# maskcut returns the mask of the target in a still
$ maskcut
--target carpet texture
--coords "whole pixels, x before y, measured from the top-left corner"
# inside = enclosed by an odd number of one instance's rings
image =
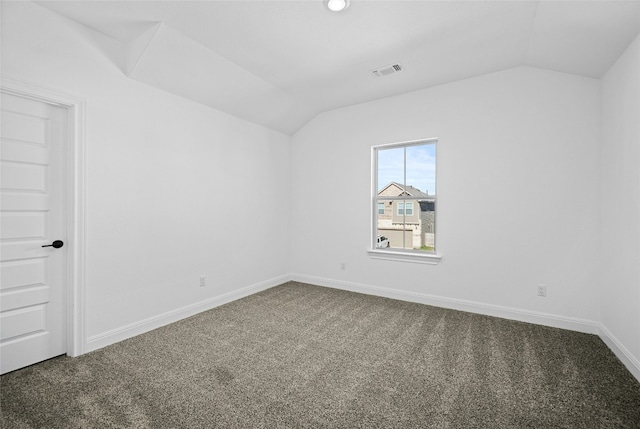
[[[77,358],[60,357],[0,377],[2,428],[459,428],[640,428],[640,385],[597,336],[291,282]]]

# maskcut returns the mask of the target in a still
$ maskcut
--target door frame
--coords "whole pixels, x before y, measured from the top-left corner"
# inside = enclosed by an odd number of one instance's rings
[[[64,242],[69,244],[66,271],[66,354],[73,357],[81,355],[85,352],[85,242],[86,235],[85,221],[85,100],[62,93],[44,86],[24,81],[9,75],[3,74],[0,78],[0,92],[41,102],[66,109],[67,113],[67,142],[64,155],[67,163],[67,175],[64,192],[67,196],[66,210],[67,214],[66,227],[68,234]]]

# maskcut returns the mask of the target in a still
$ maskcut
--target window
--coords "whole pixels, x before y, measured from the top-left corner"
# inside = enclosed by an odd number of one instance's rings
[[[406,215],[407,216],[413,216],[413,202],[407,202],[399,201],[397,204],[398,209],[397,212],[398,216]]]
[[[408,260],[415,260],[415,257],[439,259],[436,253],[435,219],[436,201],[436,139],[424,140],[378,146],[372,148],[373,207],[372,256],[380,256],[380,252],[408,256]],[[385,204],[394,206],[393,216],[383,216]],[[379,237],[384,237],[386,241],[385,246],[381,246]],[[403,259],[394,257],[390,259]]]

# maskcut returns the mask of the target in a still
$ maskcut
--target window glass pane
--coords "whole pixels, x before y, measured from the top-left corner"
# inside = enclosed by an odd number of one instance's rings
[[[378,205],[378,215],[384,215],[385,213],[385,204],[383,202],[379,202]]]
[[[406,149],[406,169],[407,185],[414,189],[408,188],[409,192],[417,196],[424,195],[435,195],[436,183],[436,144],[425,144],[416,146],[408,146]]]
[[[378,195],[383,196],[397,196],[402,193],[404,182],[404,147],[398,147],[400,148],[384,149],[378,150],[377,155],[377,165],[378,169],[377,174]]]

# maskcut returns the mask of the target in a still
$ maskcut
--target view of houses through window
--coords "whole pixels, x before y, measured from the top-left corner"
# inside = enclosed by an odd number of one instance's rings
[[[374,203],[374,234],[376,238],[375,247],[430,252],[435,252],[435,216],[436,194],[436,139],[418,141],[374,147],[375,190]]]

